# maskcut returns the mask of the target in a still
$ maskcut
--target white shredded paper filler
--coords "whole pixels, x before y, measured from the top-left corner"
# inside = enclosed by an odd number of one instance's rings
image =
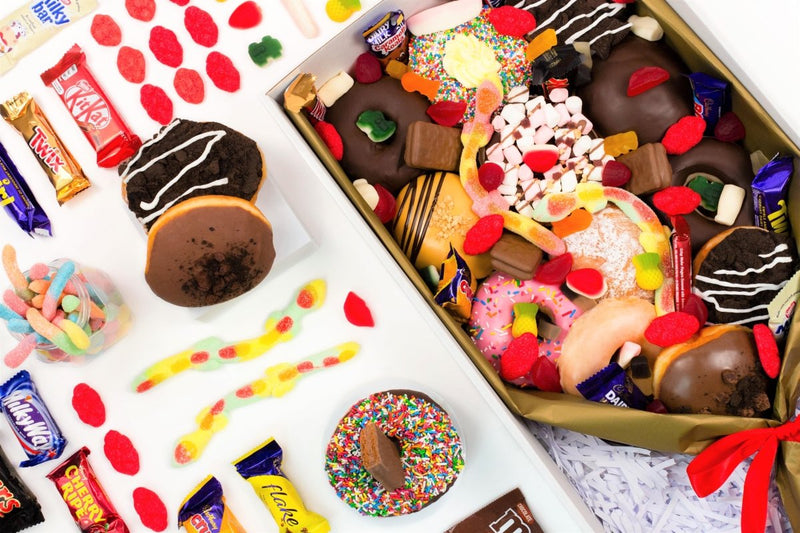
[[[739,532],[743,486],[750,459],[740,464],[718,491],[702,499],[697,497],[689,483],[686,468],[694,456],[683,454],[668,454],[626,445],[611,444],[599,438],[531,421],[527,422],[534,436],[541,441],[562,472],[566,475],[581,497],[600,520],[606,532],[638,533]],[[774,471],[770,489],[766,533],[790,533],[792,529],[784,510],[774,478]]]

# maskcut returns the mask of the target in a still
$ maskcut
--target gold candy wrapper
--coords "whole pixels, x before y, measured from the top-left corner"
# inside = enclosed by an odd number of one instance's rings
[[[0,75],[11,69],[19,59],[35,49],[46,41],[61,29],[90,12],[97,7],[97,0],[35,0],[21,7],[0,21]]]
[[[59,138],[43,113],[29,93],[23,92],[0,105],[0,112],[5,120],[15,127],[23,137],[50,179],[56,191],[58,202],[62,204],[90,186],[90,182],[83,173],[81,168]]]

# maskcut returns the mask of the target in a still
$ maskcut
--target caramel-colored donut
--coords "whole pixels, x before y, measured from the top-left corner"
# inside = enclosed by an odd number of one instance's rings
[[[651,303],[638,298],[604,299],[594,307],[579,317],[573,324],[563,343],[560,357],[556,361],[560,376],[561,385],[564,392],[580,396],[577,385],[608,365],[613,355],[625,342],[630,341],[641,345],[644,351],[652,346],[644,340],[644,332],[656,315],[655,306]]]
[[[148,285],[162,299],[179,306],[194,307],[216,304],[236,297],[250,290],[265,278],[272,266],[275,256],[271,224],[261,212],[249,202],[240,198],[224,196],[201,196],[184,201],[167,210],[156,222],[149,232],[145,276]]]

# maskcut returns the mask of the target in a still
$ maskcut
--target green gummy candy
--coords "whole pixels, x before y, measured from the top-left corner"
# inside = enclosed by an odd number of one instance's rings
[[[63,297],[61,304],[62,309],[67,313],[70,313],[78,308],[80,304],[80,301],[78,297],[73,295],[67,295]]]
[[[513,313],[514,317],[530,316],[531,318],[535,318],[538,312],[539,308],[538,304],[533,303],[523,302],[513,304]]]
[[[636,270],[645,270],[658,269],[660,264],[661,259],[659,254],[654,252],[644,253],[633,256],[632,261]]]
[[[248,52],[253,62],[260,66],[264,66],[271,59],[276,59],[280,57],[282,53],[282,45],[278,40],[268,35],[263,37],[260,42],[251,43],[248,48]]]
[[[368,135],[370,140],[377,143],[382,142],[390,138],[396,132],[396,123],[386,118],[381,111],[375,110],[365,110],[358,117],[356,124],[359,129]]]
[[[720,196],[724,185],[716,181],[713,181],[704,176],[696,176],[686,185],[691,189],[698,193],[701,197],[701,207],[711,212],[716,212],[718,205]]]

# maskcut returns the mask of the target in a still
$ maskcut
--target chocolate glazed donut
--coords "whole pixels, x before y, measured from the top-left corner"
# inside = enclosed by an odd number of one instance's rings
[[[695,173],[704,173],[716,177],[723,183],[734,184],[745,189],[745,199],[733,226],[749,226],[754,224],[754,212],[751,185],[754,176],[749,156],[745,150],[739,145],[710,138],[705,138],[693,148],[683,154],[669,157],[673,172],[672,185],[680,186],[685,185],[689,177]],[[729,228],[695,211],[685,216],[691,230],[692,252],[695,256],[702,246],[712,237]]]
[[[633,130],[637,133],[639,145],[661,141],[666,130],[683,116],[693,115],[692,96],[690,84],[684,75],[689,70],[674,52],[661,42],[651,42],[632,35],[614,47],[606,60],[595,60],[592,70],[592,81],[579,89],[577,93],[583,100],[583,112],[595,125],[597,130],[605,136]],[[641,67],[657,66],[665,69],[671,75],[669,80],[634,97],[627,97],[627,88],[631,74]]]
[[[428,100],[419,94],[405,91],[398,80],[387,76],[376,82],[369,84],[357,83],[331,107],[327,110],[325,120],[333,124],[343,140],[344,150],[341,166],[352,180],[363,178],[372,184],[380,184],[396,195],[402,187],[421,174],[422,172],[405,164],[404,158],[406,134],[410,123],[417,121],[432,122],[426,113],[429,104]],[[361,112],[368,110],[381,111],[387,119],[394,121],[398,126],[392,138],[380,143],[373,142],[355,124]]]

